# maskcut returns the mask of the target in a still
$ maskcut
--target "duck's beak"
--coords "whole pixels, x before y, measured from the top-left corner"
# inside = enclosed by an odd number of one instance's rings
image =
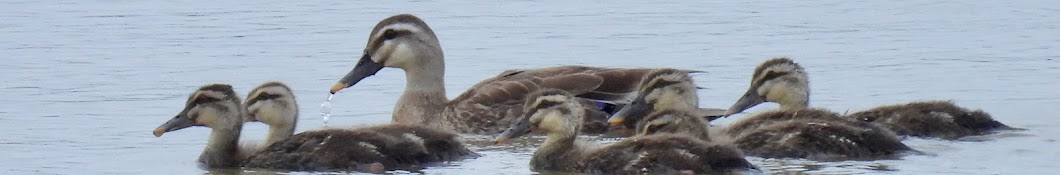
[[[193,126],[199,126],[195,121],[191,120],[182,113],[169,120],[165,123],[157,127],[153,132],[154,136],[159,137],[167,132],[174,131],[186,128]]]
[[[626,105],[621,109],[610,117],[608,120],[609,125],[613,126],[620,125],[620,124],[628,128],[634,128],[637,121],[644,117],[646,115],[652,111],[650,104],[643,103],[633,103]]]
[[[330,93],[333,94],[345,88],[352,86],[356,84],[363,79],[376,73],[381,70],[384,66],[383,64],[374,62],[371,58],[371,54],[364,54],[362,57],[352,70],[335,84],[330,88]]]
[[[500,144],[507,143],[511,139],[519,137],[525,135],[533,130],[533,126],[529,123],[529,117],[522,117],[522,119],[515,123],[502,133],[495,139],[495,144]]]
[[[765,102],[765,98],[759,95],[756,91],[757,87],[753,86],[748,89],[742,97],[727,110],[723,116],[729,116],[738,113],[762,103]]]

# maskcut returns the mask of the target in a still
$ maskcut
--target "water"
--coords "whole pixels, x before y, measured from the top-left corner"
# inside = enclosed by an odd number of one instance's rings
[[[321,104],[321,109],[320,109],[324,127],[327,127],[329,119],[330,119],[332,107],[331,102],[334,96],[334,94],[329,94],[327,100]]]
[[[983,109],[1004,123],[1030,130],[991,136],[984,142],[957,142],[911,138],[904,142],[931,155],[906,156],[903,160],[832,162],[749,158],[772,173],[840,174],[845,173],[895,174],[1056,174],[1060,160],[1060,128],[1055,107],[1059,105],[1060,45],[1060,5],[1050,1],[926,1],[908,2],[827,0],[816,2],[747,1],[691,2],[570,2],[564,1],[476,2],[398,1],[374,2],[264,1],[234,2],[78,1],[61,0],[55,1],[0,1],[0,75],[0,95],[0,140],[0,150],[8,151],[0,162],[0,174],[203,174],[194,164],[209,131],[204,128],[191,128],[156,138],[149,131],[177,113],[192,90],[205,83],[230,83],[242,94],[264,81],[277,80],[290,84],[302,104],[318,104],[329,87],[350,69],[360,55],[371,27],[380,19],[398,13],[412,13],[424,18],[439,35],[447,57],[447,93],[452,98],[469,86],[505,69],[575,64],[622,67],[673,67],[708,71],[695,76],[704,106],[727,107],[744,92],[753,67],[770,56],[790,56],[807,68],[811,77],[812,105],[839,111],[854,111],[874,106],[924,99],[952,99],[964,106]],[[386,69],[337,95],[329,126],[386,123],[405,82],[400,70]],[[490,146],[488,136],[467,136],[484,157],[426,170],[438,174],[526,174],[532,144]],[[245,127],[244,140],[262,139],[266,126],[253,122]],[[322,123],[315,117],[303,117],[298,130],[318,129]],[[752,108],[750,113],[776,108],[775,104]],[[316,111],[316,105],[303,105],[302,111]]]

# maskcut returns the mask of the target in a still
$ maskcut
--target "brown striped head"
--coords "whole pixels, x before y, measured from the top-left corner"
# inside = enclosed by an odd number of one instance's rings
[[[292,126],[296,125],[298,114],[298,106],[292,90],[286,84],[279,82],[266,82],[251,90],[243,104],[246,108],[246,112],[245,121],[258,121],[273,126]]]
[[[215,129],[241,129],[243,121],[243,109],[240,102],[240,98],[236,94],[230,85],[224,84],[212,84],[201,87],[190,95],[183,110],[178,113],[177,115],[155,129],[153,133],[156,137],[168,132],[174,131],[194,126],[203,126]]]
[[[566,91],[555,89],[543,89],[530,94],[524,104],[523,115],[496,139],[496,143],[503,143],[510,139],[519,137],[535,130],[541,130],[551,135],[575,136],[581,128],[584,115],[583,107],[580,103],[576,101],[575,97]]]
[[[754,106],[766,102],[774,102],[780,104],[782,109],[793,109],[804,108],[808,106],[809,95],[808,78],[806,72],[801,66],[790,59],[783,57],[769,59],[756,67],[752,77],[750,85],[744,95],[726,112],[726,116],[741,112]]]
[[[661,69],[651,72],[640,81],[638,94],[631,103],[625,106],[609,118],[608,122],[612,125],[616,125],[621,124],[628,128],[634,128],[636,123],[642,118],[653,113],[665,110],[690,111],[696,111],[698,108],[698,98],[697,89],[688,71],[672,69]]]
[[[637,124],[636,130],[638,135],[647,135],[659,133],[666,133],[683,134],[699,138],[706,141],[710,141],[709,137],[708,128],[709,124],[701,117],[694,116],[692,113],[672,110],[666,110],[651,114],[645,117],[639,122]]]
[[[338,81],[329,91],[333,94],[342,89],[352,86],[367,77],[373,75],[384,67],[390,67],[404,69],[429,69],[429,72],[440,74],[444,72],[444,66],[443,53],[439,42],[434,32],[424,21],[417,17],[409,14],[399,14],[382,20],[375,27],[370,34],[367,44],[359,61],[349,73]]]

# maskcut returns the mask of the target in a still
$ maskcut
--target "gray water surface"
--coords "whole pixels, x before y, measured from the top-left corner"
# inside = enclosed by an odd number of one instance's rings
[[[874,106],[928,99],[951,99],[966,107],[983,109],[1002,122],[1028,131],[985,136],[986,141],[968,142],[910,138],[904,142],[929,154],[882,161],[816,162],[800,160],[748,158],[770,173],[845,174],[1053,174],[1058,173],[1060,126],[1058,120],[1060,61],[1060,5],[1051,1],[921,1],[909,2],[828,0],[815,2],[749,1],[698,2],[608,1],[582,2],[552,1],[485,2],[389,1],[379,2],[281,1],[216,2],[212,1],[4,1],[0,3],[0,76],[0,149],[8,153],[0,161],[0,174],[190,174],[209,173],[195,166],[209,131],[205,128],[191,128],[156,138],[149,131],[180,111],[188,93],[206,83],[230,83],[242,94],[263,81],[280,80],[294,87],[302,110],[299,131],[321,127],[318,105],[326,99],[328,87],[353,66],[377,20],[397,13],[413,13],[426,20],[438,34],[447,57],[447,92],[451,98],[473,84],[506,69],[575,64],[618,67],[673,67],[708,71],[696,76],[703,106],[727,107],[745,91],[752,68],[769,57],[791,56],[811,73],[812,105],[839,111],[856,111]],[[404,74],[400,70],[387,69],[336,96],[330,125],[337,126],[387,123],[394,103],[404,87]],[[425,170],[431,174],[527,174],[532,146],[494,146],[481,142],[490,136],[467,136],[483,157]],[[261,139],[266,128],[261,124],[247,124],[243,140]],[[759,105],[749,113],[774,109],[777,105]],[[735,119],[730,117],[715,124],[724,124]]]

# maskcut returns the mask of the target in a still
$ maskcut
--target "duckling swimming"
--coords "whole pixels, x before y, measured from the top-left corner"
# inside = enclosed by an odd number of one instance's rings
[[[386,18],[379,22],[372,31],[362,57],[350,72],[331,88],[331,93],[353,86],[387,66],[404,70],[407,78],[406,88],[394,108],[392,119],[396,123],[428,125],[452,130],[463,133],[496,134],[502,131],[522,115],[521,106],[527,94],[545,88],[562,89],[583,98],[578,101],[588,104],[600,102],[615,105],[623,105],[635,92],[638,83],[645,74],[655,69],[632,69],[579,66],[562,66],[534,69],[509,70],[475,84],[454,99],[447,99],[444,83],[445,68],[443,51],[436,35],[426,22],[415,16],[407,14],[401,14]],[[607,126],[604,122],[609,113],[591,105],[584,105],[585,114],[586,132],[599,133]]]
[[[787,58],[775,58],[765,61],[756,68],[748,91],[730,108],[726,115],[738,113],[763,102],[774,102],[780,104],[780,110],[762,113],[745,118],[729,125],[727,131],[735,140],[735,144],[748,155],[770,158],[788,157],[793,158],[804,158],[818,160],[864,160],[897,158],[901,152],[913,150],[900,142],[895,134],[890,130],[865,122],[856,121],[822,109],[807,109],[809,93],[808,79],[803,68]]]
[[[512,138],[516,138],[526,134],[533,130],[541,130],[546,132],[548,136],[531,157],[530,165],[533,171],[576,172],[594,174],[631,174],[654,173],[712,173],[751,170],[755,167],[745,160],[740,152],[731,147],[709,143],[686,135],[674,134],[656,134],[632,137],[600,148],[589,148],[576,140],[582,115],[581,104],[576,102],[575,97],[566,91],[549,89],[533,93],[525,103],[523,117],[497,138],[497,143],[503,143]]]
[[[883,106],[851,114],[842,118],[851,118],[855,120],[875,123],[895,132],[899,135],[942,138],[947,139],[957,139],[965,136],[986,134],[999,129],[1014,129],[994,120],[989,114],[980,110],[973,111],[956,105],[949,101],[923,101],[904,104]],[[768,98],[780,104],[782,110],[786,108],[805,108],[808,103],[809,94],[807,76],[801,66],[786,58],[779,58],[766,61],[756,70],[755,77],[758,82],[752,82],[752,88],[726,114],[733,114],[762,102]],[[755,94],[751,91],[772,92],[771,94],[759,93]],[[796,71],[783,71],[797,69]],[[760,95],[756,97],[748,95]]]
[[[456,139],[457,135],[420,126],[388,125],[355,129],[328,129],[304,132],[278,140],[257,152],[247,153],[252,150],[238,147],[238,138],[247,109],[255,110],[253,117],[265,121],[295,121],[297,112],[288,111],[298,108],[282,108],[281,106],[297,106],[292,102],[283,99],[293,99],[290,89],[280,83],[265,83],[250,94],[252,97],[247,102],[252,108],[243,108],[230,85],[217,84],[204,86],[191,95],[184,110],[171,120],[157,128],[154,132],[157,137],[164,133],[194,126],[205,126],[213,129],[207,148],[200,157],[200,162],[204,168],[231,168],[240,167],[296,171],[359,171],[378,172],[382,170],[417,170],[428,163],[458,159],[454,154],[465,153],[472,154]],[[436,140],[448,140],[442,144]],[[430,135],[436,136],[431,138],[423,137]],[[289,130],[283,127],[280,132]],[[244,157],[240,154],[252,155]]]

